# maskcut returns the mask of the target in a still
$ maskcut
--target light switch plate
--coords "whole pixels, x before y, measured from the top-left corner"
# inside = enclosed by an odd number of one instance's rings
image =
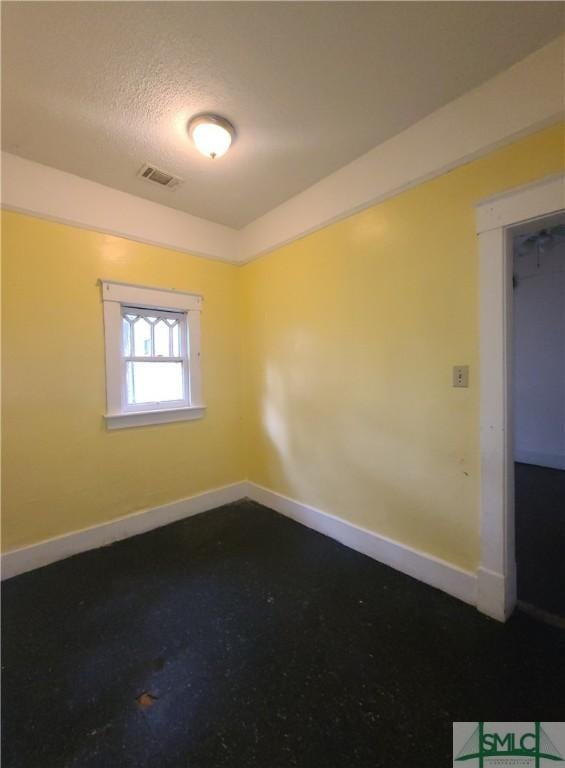
[[[469,386],[469,366],[465,365],[466,366],[453,366],[453,387],[466,388]]]

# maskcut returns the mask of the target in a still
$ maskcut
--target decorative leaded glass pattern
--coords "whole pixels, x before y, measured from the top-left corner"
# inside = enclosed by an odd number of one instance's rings
[[[185,337],[185,314],[179,313],[126,307],[122,307],[122,347],[125,366],[126,400],[129,406],[166,402],[172,403],[186,401],[186,369],[188,361],[187,348]]]

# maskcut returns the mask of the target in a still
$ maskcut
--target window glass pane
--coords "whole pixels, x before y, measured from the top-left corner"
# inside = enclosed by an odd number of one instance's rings
[[[151,323],[147,321],[149,318],[142,317],[138,317],[133,325],[134,347],[134,356],[150,356],[152,352],[151,347]]]
[[[183,364],[174,362],[127,362],[127,383],[128,405],[147,403],[164,402],[184,399],[183,380]]]
[[[122,320],[123,344],[123,352],[124,356],[131,356],[130,329],[130,324],[124,317]]]
[[[170,355],[169,340],[170,326],[163,320],[159,320],[154,327],[155,355],[168,357]]]
[[[181,356],[180,347],[179,335],[180,329],[179,322],[176,322],[171,330],[172,336],[172,356]]]

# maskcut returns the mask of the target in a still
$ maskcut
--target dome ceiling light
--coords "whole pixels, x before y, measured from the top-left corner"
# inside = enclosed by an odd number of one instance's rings
[[[190,138],[199,152],[213,160],[222,156],[227,152],[235,138],[235,130],[233,126],[226,118],[212,114],[206,114],[193,117],[189,122],[187,127]]]

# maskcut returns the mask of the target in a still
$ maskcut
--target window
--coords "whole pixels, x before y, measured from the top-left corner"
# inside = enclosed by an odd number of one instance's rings
[[[147,409],[147,407],[182,406],[188,405],[188,347],[186,339],[186,323],[184,313],[177,313],[122,306],[122,352],[125,365],[125,408],[129,410]]]
[[[200,317],[202,297],[194,294],[102,281],[106,351],[107,404],[106,422],[109,429],[199,418],[205,414],[201,394],[200,359]]]

